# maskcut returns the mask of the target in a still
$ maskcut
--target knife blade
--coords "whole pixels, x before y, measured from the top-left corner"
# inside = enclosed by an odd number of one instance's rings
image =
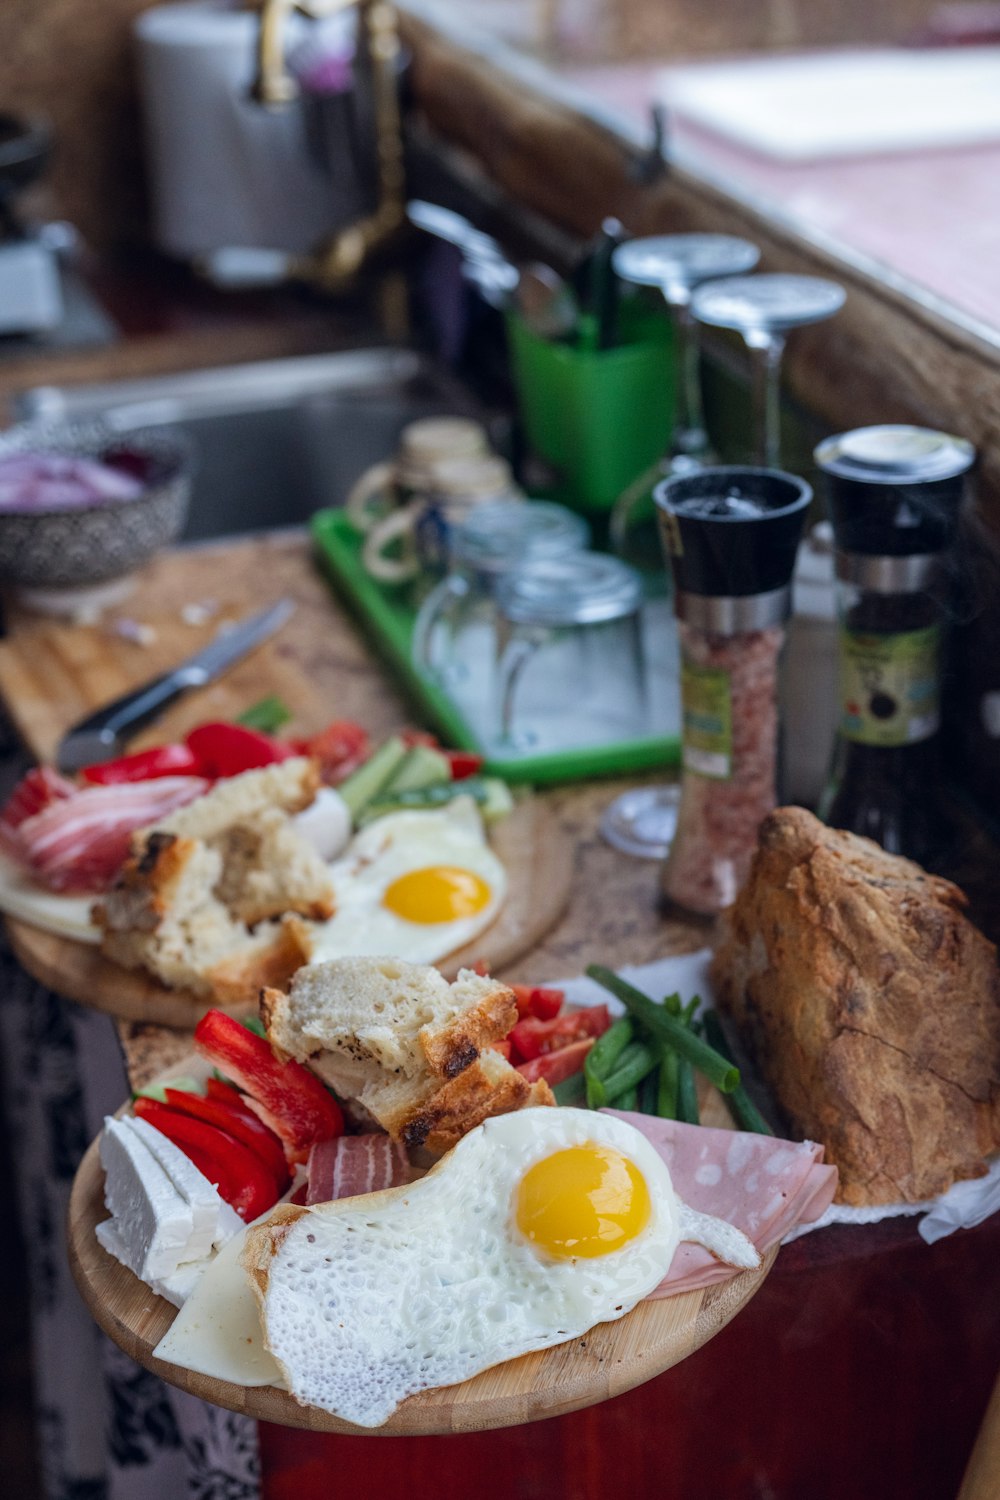
[[[107,761],[121,754],[126,741],[187,690],[207,684],[278,630],[294,612],[295,604],[289,598],[283,600],[219,633],[209,645],[171,670],[107,704],[73,726],[58,745],[55,758],[58,769],[65,774],[73,774],[85,766]]]

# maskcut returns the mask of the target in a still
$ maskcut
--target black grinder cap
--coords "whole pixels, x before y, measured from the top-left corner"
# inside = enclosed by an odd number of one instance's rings
[[[824,474],[830,513],[837,547],[841,552],[873,556],[933,555],[946,549],[954,536],[966,475],[975,461],[975,449],[969,441],[944,433],[909,425],[885,425],[857,429],[827,439],[815,449],[815,461]]]
[[[770,593],[789,585],[812,491],[803,479],[776,469],[717,465],[661,481],[654,490],[662,539],[677,592],[715,598],[747,597]]]

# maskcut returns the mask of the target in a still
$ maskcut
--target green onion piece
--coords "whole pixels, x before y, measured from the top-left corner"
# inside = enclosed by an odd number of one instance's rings
[[[680,1060],[672,1047],[662,1045],[661,1050],[662,1059],[660,1065],[657,1083],[656,1114],[663,1118],[677,1119],[678,1105],[678,1065]]]
[[[586,1101],[586,1086],[583,1071],[574,1074],[553,1086],[552,1091],[558,1105],[569,1106],[583,1106]]]
[[[632,1086],[619,1095],[615,1101],[615,1107],[621,1110],[635,1112],[638,1108],[638,1088],[633,1084]]]
[[[245,727],[269,734],[273,734],[292,719],[292,713],[282,701],[275,694],[263,698],[238,715],[235,722]]]
[[[592,1090],[599,1100],[598,1107],[606,1106],[618,1100],[621,1094],[637,1086],[647,1074],[657,1066],[659,1059],[657,1050],[642,1043],[632,1042],[623,1050],[613,1073],[602,1080],[591,1080],[592,1089],[588,1087],[588,1098]]]
[[[677,1119],[682,1122],[696,1125],[700,1123],[700,1115],[694,1070],[687,1058],[678,1057],[677,1103]]]
[[[672,1016],[676,1018],[681,1016],[682,1008],[679,993],[675,992],[665,997],[662,1003],[667,1012]]]
[[[584,1071],[588,1079],[603,1079],[611,1073],[617,1060],[624,1049],[633,1040],[634,1028],[632,1021],[627,1017],[620,1017],[598,1038],[587,1054],[584,1065]]]
[[[727,1102],[736,1124],[742,1129],[750,1132],[773,1136],[774,1132],[750,1098],[744,1086],[741,1084],[727,1096]],[[703,1020],[707,1041],[723,1056],[729,1055],[722,1026],[715,1012],[710,1010],[704,1013]]]
[[[671,1044],[678,1053],[707,1076],[724,1093],[729,1094],[740,1084],[739,1070],[726,1058],[693,1034],[686,1026],[670,1015],[664,1007],[656,1003],[612,971],[598,965],[590,965],[586,971],[587,975],[622,1001],[631,1014],[654,1036]]]

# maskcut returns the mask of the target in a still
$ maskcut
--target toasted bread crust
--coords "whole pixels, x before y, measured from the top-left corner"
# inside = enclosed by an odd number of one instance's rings
[[[865,839],[827,828],[803,809],[785,808],[765,819],[749,880],[722,920],[711,974],[720,1006],[732,1014],[748,1049],[796,1132],[823,1143],[840,1172],[839,1200],[858,1205],[929,1199],[960,1179],[982,1175],[986,1156],[1000,1145],[1000,988],[995,949],[964,916],[965,898],[960,889]]]
[[[479,1056],[481,1052],[495,1041],[505,1037],[517,1020],[517,1008],[515,996],[511,990],[499,984],[480,1003],[468,1009],[432,1035],[420,1034],[420,1045],[432,1073],[444,1079],[453,1079],[470,1066]]]
[[[510,1112],[531,1104],[555,1103],[547,1084],[543,1084],[544,1093],[531,1084],[514,1068],[506,1068],[498,1078],[487,1069],[480,1058],[458,1076],[444,1085],[418,1106],[393,1131],[408,1149],[426,1148],[436,1155],[449,1150],[465,1134],[491,1116]]]
[[[261,992],[269,986],[287,985],[294,973],[307,959],[300,931],[295,921],[282,922],[271,946],[250,956],[235,955],[223,960],[207,972],[206,981],[210,991],[223,1005],[257,1000]]]

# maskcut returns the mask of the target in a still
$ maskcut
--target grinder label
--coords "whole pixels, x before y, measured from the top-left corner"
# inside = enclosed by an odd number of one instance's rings
[[[929,738],[938,730],[940,722],[939,685],[941,630],[936,624],[922,629],[899,633],[865,633],[842,629],[840,653],[841,733],[855,743],[892,748],[904,746]]]
[[[724,670],[696,665],[685,658],[682,662],[681,687],[683,718],[683,764],[686,769],[712,779],[729,780],[732,774],[732,692],[730,674]]]

